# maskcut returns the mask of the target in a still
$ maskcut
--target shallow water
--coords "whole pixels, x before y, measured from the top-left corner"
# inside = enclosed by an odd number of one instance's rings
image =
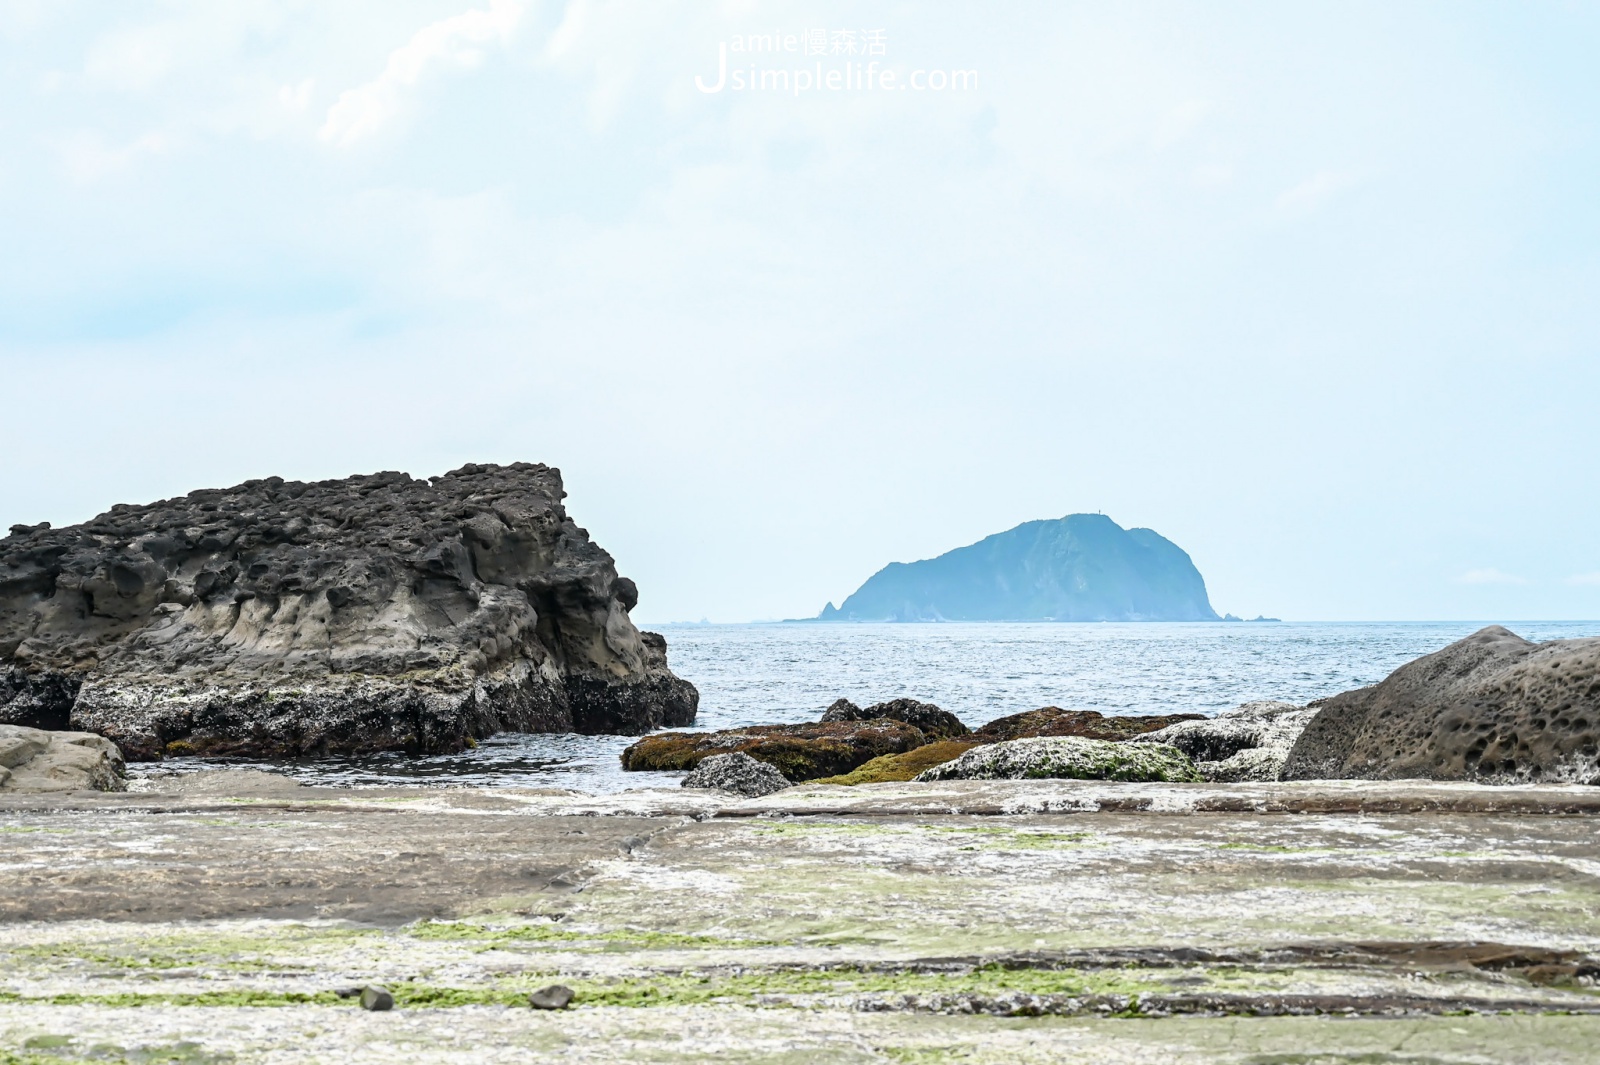
[[[1473,632],[1482,623],[1298,623],[825,625],[801,624],[663,626],[673,670],[697,685],[703,697],[696,729],[813,720],[840,695],[863,705],[904,695],[936,703],[975,726],[999,716],[1048,705],[1121,714],[1214,713],[1257,698],[1301,703],[1380,680],[1398,666]],[[462,754],[416,758],[399,755],[261,763],[308,783],[349,786],[386,784],[569,787],[597,793],[675,783],[682,773],[622,773],[617,757],[632,737],[505,734]],[[1545,640],[1600,635],[1600,622],[1525,622],[1509,626],[1528,640]],[[225,763],[202,759],[174,759],[129,770],[140,776],[213,768]]]

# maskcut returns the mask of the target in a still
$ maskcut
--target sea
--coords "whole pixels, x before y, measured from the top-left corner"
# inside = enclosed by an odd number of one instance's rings
[[[703,624],[662,626],[672,670],[696,685],[702,695],[696,729],[811,721],[840,696],[863,705],[904,696],[935,703],[975,727],[997,717],[1050,705],[1113,714],[1219,713],[1248,701],[1270,699],[1302,703],[1381,680],[1397,667],[1482,628],[1479,622],[1337,623],[1187,623]],[[500,786],[569,788],[595,794],[678,784],[683,773],[623,772],[618,755],[637,737],[502,733],[461,754],[418,757],[397,754],[248,763],[311,784],[330,786]],[[1508,623],[1521,637],[1536,641],[1600,635],[1600,621]],[[129,767],[132,776],[148,778],[241,764],[215,759],[177,758]]]

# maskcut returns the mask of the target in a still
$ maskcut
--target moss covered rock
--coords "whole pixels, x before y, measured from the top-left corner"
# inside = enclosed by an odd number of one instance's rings
[[[970,740],[944,740],[927,744],[905,753],[884,755],[869,761],[850,773],[816,780],[812,783],[837,784],[850,786],[860,784],[910,781],[923,771],[957,758],[975,746]]]
[[[988,743],[1047,736],[1075,736],[1103,740],[1122,740],[1190,720],[1205,720],[1201,714],[1183,714],[1156,716],[1121,716],[1107,717],[1095,711],[1070,710],[1050,706],[1000,718],[990,722],[971,734],[973,741]]]
[[[645,737],[623,751],[621,759],[624,770],[690,770],[712,755],[741,752],[777,768],[788,780],[798,782],[845,774],[882,755],[903,753],[925,745],[929,738],[919,729],[903,722],[881,719],[862,722],[840,722],[758,726],[715,732],[666,732]]]
[[[1202,779],[1191,760],[1177,748],[1162,744],[1130,744],[1077,737],[1042,737],[1001,742],[977,747],[953,760],[930,768],[914,778],[919,781],[967,779],[1099,779],[1132,782],[1198,782]]]

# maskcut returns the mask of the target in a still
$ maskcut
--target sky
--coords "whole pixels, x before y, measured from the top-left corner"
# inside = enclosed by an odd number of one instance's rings
[[[1600,619],[1600,5],[1550,2],[1110,3],[715,3],[501,0],[242,0],[199,2],[0,0],[0,523],[78,523],[108,508],[271,475],[306,481],[388,469],[433,476],[469,462],[543,461],[564,471],[571,513],[641,586],[638,621],[735,621],[815,615],[890,561],[923,559],[1032,519],[1093,510],[1161,532],[1191,553],[1219,611],[1307,620]]]

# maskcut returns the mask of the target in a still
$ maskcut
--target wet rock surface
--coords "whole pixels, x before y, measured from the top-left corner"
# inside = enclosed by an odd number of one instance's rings
[[[867,721],[877,719],[896,720],[915,726],[931,739],[954,739],[967,735],[970,730],[957,716],[935,705],[908,698],[902,698],[879,703],[863,708],[842,697],[829,706],[820,719],[823,722],[849,721]]]
[[[44,792],[99,791],[123,791],[126,787],[124,760],[116,745],[97,734],[43,730],[0,724],[0,792],[24,794]]]
[[[1315,714],[1292,747],[1282,774],[1285,779],[1352,778],[1382,779],[1415,778],[1501,782],[1554,781],[1600,784],[1600,638],[1531,643],[1500,626],[1491,626],[1428,656],[1402,666],[1380,683],[1310,704]]]
[[[759,761],[741,751],[727,754],[714,755],[702,760],[682,782],[682,787],[725,791],[748,797],[759,797],[772,794],[791,786],[791,782],[773,766]]]
[[[1077,736],[1090,739],[1116,741],[1151,732],[1186,720],[1205,720],[1201,714],[1186,714],[1151,716],[1105,716],[1096,711],[1070,710],[1049,706],[1000,718],[989,722],[970,734],[974,741],[985,743],[1049,736]]]
[[[553,791],[287,788],[274,795],[256,773],[216,773],[194,788],[146,793],[0,797],[0,1056],[58,1053],[67,1060],[334,1061],[425,1063],[487,1060],[718,1061],[741,1055],[769,1060],[1043,1062],[1284,1064],[1303,1061],[1579,1064],[1592,1058],[1600,943],[1591,915],[1600,899],[1600,802],[1591,788],[1343,781],[1306,784],[1118,784],[1090,781],[958,781],[928,785],[800,786],[757,801],[672,788],[644,795],[588,796]],[[1507,813],[1518,796],[1556,814],[1562,795],[1597,800],[1565,817]],[[574,992],[573,1014],[532,1010],[530,997],[557,984]],[[1049,796],[1140,797],[1146,806],[1048,807]],[[367,1014],[349,993],[376,984],[391,993],[393,1010]],[[846,817],[802,813],[816,795],[841,795],[855,811]],[[1350,799],[1344,812],[1308,812],[1315,797]],[[1293,817],[1225,805],[1250,796]],[[387,908],[359,910],[380,892]]]
[[[889,719],[758,726],[712,732],[668,732],[644,737],[621,753],[624,770],[691,770],[710,756],[739,752],[775,767],[790,781],[804,781],[847,773],[881,755],[902,753],[928,743],[928,737],[917,727]]]
[[[1196,781],[1200,779],[1190,759],[1177,748],[1162,744],[1131,744],[1077,737],[1042,737],[994,743],[976,747],[955,759],[922,772],[916,781],[969,780],[1090,779],[1135,782],[1159,781],[1172,782]]]
[[[468,466],[428,481],[390,472],[308,484],[272,478],[141,506],[119,505],[85,524],[63,529],[17,526],[0,544],[0,723],[95,732],[115,740],[130,759],[156,759],[166,753],[277,756],[395,750],[444,753],[501,730],[636,733],[693,722],[698,693],[667,669],[664,639],[637,630],[628,616],[639,592],[565,512],[559,470],[518,462],[508,466]]]
[[[1246,704],[1213,718],[1185,721],[1131,738],[1130,743],[1166,743],[1184,752],[1195,762],[1196,770],[1208,781],[1278,781],[1291,749],[1317,711],[1286,702],[1260,701]]]

